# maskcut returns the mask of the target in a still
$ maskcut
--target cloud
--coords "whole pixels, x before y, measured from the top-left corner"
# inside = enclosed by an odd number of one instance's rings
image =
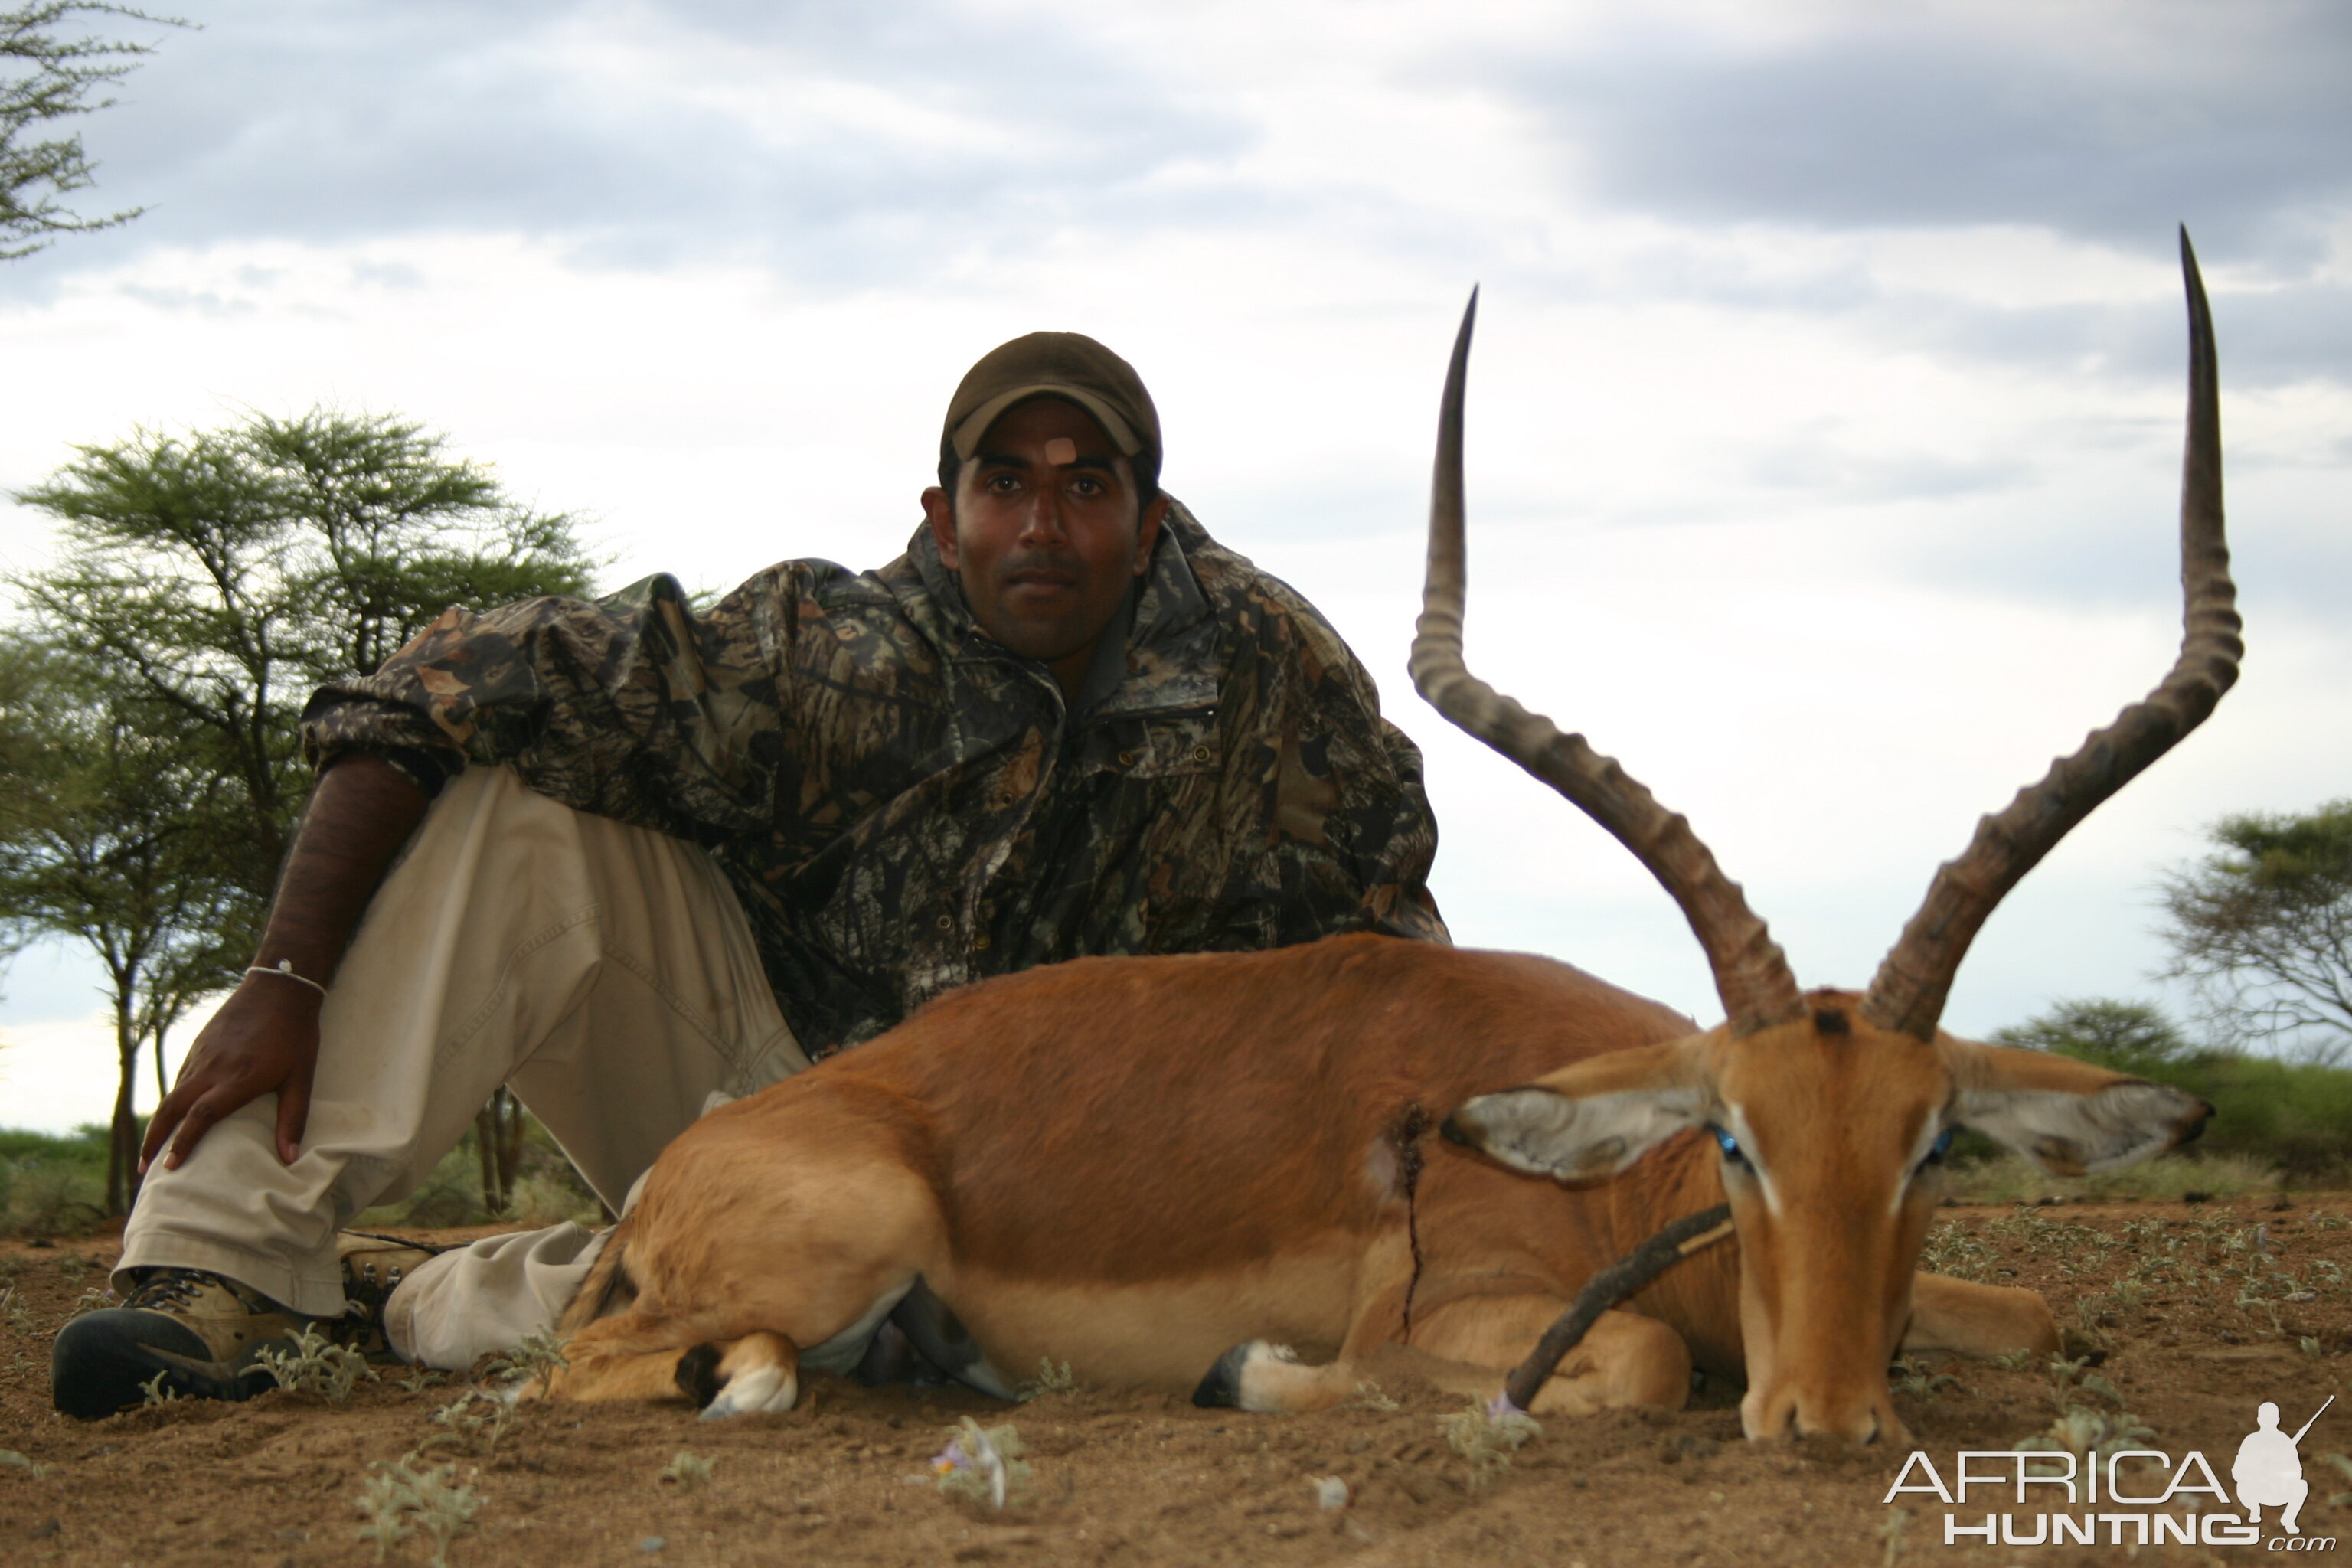
[[[1583,179],[1610,205],[1706,225],[1767,222],[1838,229],[1898,226],[2032,225],[2146,255],[2168,244],[2175,221],[2214,235],[2261,235],[2267,258],[2284,268],[2309,265],[2323,242],[2321,219],[2352,206],[2352,13],[2322,0],[2252,0],[2228,7],[2146,4],[2048,7],[2040,15],[1994,5],[1884,16],[1860,12],[1800,36],[1755,39],[1724,32],[1624,35],[1508,71],[1513,95],[1551,128]]]
[[[88,134],[110,199],[150,205],[147,217],[76,255],[85,264],[134,247],[277,237],[331,242],[425,232],[509,233],[568,242],[589,260],[634,266],[751,256],[821,284],[854,288],[947,271],[971,254],[1047,244],[1066,229],[1156,209],[1181,218],[1187,198],[1153,182],[1184,160],[1228,158],[1247,134],[1235,121],[1160,94],[1129,64],[1080,30],[923,4],[875,7],[677,0],[666,5],[421,3],[393,8],[229,0],[207,14],[203,33],[172,34]]]

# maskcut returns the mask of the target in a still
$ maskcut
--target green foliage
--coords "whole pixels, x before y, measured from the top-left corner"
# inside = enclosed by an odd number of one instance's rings
[[[1450,1448],[1470,1464],[1472,1489],[1482,1488],[1507,1469],[1518,1450],[1529,1438],[1540,1435],[1542,1427],[1532,1416],[1509,1405],[1506,1398],[1500,1396],[1484,1404],[1474,1399],[1465,1410],[1440,1417],[1438,1424]]]
[[[1898,1357],[1889,1367],[1889,1383],[1894,1392],[1931,1399],[1944,1390],[1960,1388],[1958,1378],[1949,1373],[1934,1372],[1908,1357]]]
[[[2152,1071],[2188,1063],[2201,1056],[2161,1009],[2148,1005],[2105,998],[2063,999],[2026,1023],[1994,1031],[1991,1041],[2007,1046],[2052,1051],[2143,1078]]]
[[[2302,815],[2247,814],[2222,818],[2207,831],[2220,851],[2168,879],[2162,891],[2174,961],[2168,973],[2200,984],[2216,1018],[2240,1036],[2294,1046],[2321,1060],[2336,1060],[2352,1049],[2352,798],[2327,803]]]
[[[1961,1202],[1993,1204],[2033,1204],[2046,1198],[2063,1200],[2176,1202],[2191,1193],[2220,1198],[2277,1191],[2284,1179],[2272,1159],[2244,1154],[2223,1154],[2196,1149],[2165,1155],[2117,1169],[2073,1177],[2053,1175],[2028,1157],[2001,1150],[1982,1160],[1953,1166],[1944,1192]],[[1959,1270],[1937,1268],[1937,1272],[1956,1273]]]
[[[240,913],[247,902],[236,858],[223,849],[243,837],[238,793],[220,774],[201,728],[147,691],[110,680],[92,659],[65,649],[0,633],[0,766],[15,786],[0,794],[0,931],[17,941],[43,932],[75,936],[102,962],[112,1005],[118,1079],[106,1195],[109,1213],[127,1212],[138,1140],[131,1092],[142,1047],[152,1042],[159,1063],[165,1032],[203,995],[229,984],[247,948]]]
[[[680,1449],[656,1476],[657,1482],[673,1483],[687,1492],[710,1481],[716,1460],[697,1456]]]
[[[516,1176],[505,1211],[494,1213],[487,1207],[479,1178],[478,1124],[469,1128],[458,1145],[445,1154],[415,1191],[403,1199],[367,1209],[350,1223],[358,1229],[440,1228],[487,1224],[502,1218],[539,1226],[571,1221],[593,1225],[603,1218],[599,1202],[542,1125],[524,1113]]]
[[[75,461],[15,499],[58,520],[62,548],[56,565],[17,581],[40,640],[85,660],[107,681],[178,714],[208,742],[214,767],[244,794],[237,858],[254,914],[268,898],[303,790],[296,722],[312,687],[371,670],[453,603],[488,606],[532,595],[585,592],[591,570],[567,516],[538,514],[507,499],[487,468],[446,456],[445,439],[397,417],[316,410],[289,420],[256,415],[236,427],[179,436],[142,429],[119,444],[79,447]]]
[[[395,1461],[372,1461],[362,1494],[352,1501],[370,1522],[358,1528],[358,1540],[375,1545],[377,1563],[385,1563],[391,1547],[423,1532],[433,1541],[432,1568],[447,1568],[446,1552],[455,1536],[469,1529],[484,1500],[470,1487],[457,1485],[455,1463],[422,1468],[419,1452],[412,1451]]]
[[[292,1352],[258,1352],[256,1359],[281,1389],[318,1395],[335,1405],[347,1404],[359,1381],[378,1382],[379,1376],[358,1350],[336,1344],[314,1326],[305,1326]]]
[[[226,429],[174,435],[142,430],[117,445],[88,446],[49,479],[14,499],[57,520],[60,548],[54,565],[13,581],[30,618],[0,637],[0,771],[20,786],[0,794],[0,944],[42,933],[75,936],[105,962],[114,1006],[120,1072],[108,1205],[121,1213],[131,1196],[131,1083],[141,1046],[152,1043],[160,1074],[163,1034],[196,997],[231,984],[252,950],[308,778],[296,726],[314,686],[371,670],[452,604],[494,605],[536,594],[585,592],[591,568],[565,516],[539,514],[507,499],[488,469],[446,455],[444,439],[399,418],[316,410],[290,420],[257,416]],[[485,1169],[502,1207],[513,1184],[516,1122],[503,1116]]]
[[[58,36],[58,25],[77,14],[110,16],[177,27],[187,23],[94,0],[39,0],[0,11],[0,65],[11,68],[0,80],[0,260],[19,258],[47,247],[54,235],[103,229],[127,223],[142,209],[130,209],[101,217],[83,217],[59,204],[58,197],[95,184],[94,171],[78,134],[32,141],[25,133],[46,124],[93,112],[114,101],[89,96],[127,75],[153,46],[90,37],[72,38]]]
[[[1016,1401],[1028,1402],[1050,1395],[1067,1395],[1079,1392],[1080,1386],[1068,1362],[1055,1363],[1049,1358],[1041,1358],[1037,1375],[1018,1384],[1013,1392]]]
[[[482,1372],[485,1378],[496,1384],[518,1387],[543,1381],[558,1370],[569,1370],[570,1363],[562,1350],[566,1341],[559,1340],[551,1332],[542,1331],[525,1336],[519,1343],[494,1355]]]
[[[110,1140],[107,1127],[91,1123],[67,1136],[0,1130],[0,1236],[58,1238],[86,1235],[105,1221],[104,1197]]]
[[[2122,1395],[2107,1379],[2090,1369],[2090,1358],[2052,1358],[2046,1366],[2054,1415],[2049,1427],[2015,1444],[2021,1449],[2071,1453],[2085,1463],[2098,1464],[2123,1451],[2147,1449],[2158,1436],[2138,1416],[2122,1408]],[[2113,1408],[2102,1411],[2092,1401],[2102,1400]]]
[[[447,1405],[436,1409],[430,1420],[446,1429],[425,1439],[415,1451],[420,1455],[440,1446],[454,1446],[477,1458],[490,1458],[516,1416],[517,1402],[510,1394],[471,1386]]]

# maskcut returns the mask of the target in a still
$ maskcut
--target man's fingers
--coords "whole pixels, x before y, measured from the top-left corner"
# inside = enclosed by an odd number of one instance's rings
[[[213,1124],[219,1119],[221,1112],[214,1109],[208,1096],[197,1100],[187,1108],[177,1136],[173,1139],[171,1150],[165,1161],[165,1168],[170,1171],[179,1168]]]
[[[281,1162],[290,1165],[299,1155],[311,1095],[311,1073],[299,1070],[280,1087],[277,1132],[278,1154]]]
[[[175,1088],[159,1105],[152,1117],[140,1152],[139,1170],[142,1174],[148,1170],[155,1156],[174,1127],[179,1124],[185,1113],[189,1091],[182,1088]]]

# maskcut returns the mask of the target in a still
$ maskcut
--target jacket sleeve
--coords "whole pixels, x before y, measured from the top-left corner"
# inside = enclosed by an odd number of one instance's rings
[[[1244,642],[1226,688],[1228,734],[1244,750],[1264,836],[1253,881],[1270,896],[1271,941],[1285,944],[1351,931],[1373,931],[1419,940],[1451,941],[1426,883],[1436,848],[1436,825],[1424,791],[1422,757],[1412,742],[1381,715],[1376,685],[1334,629],[1286,585],[1264,578],[1254,595],[1262,611]]]
[[[324,685],[307,705],[300,726],[306,756],[319,769],[354,751],[383,755],[430,790],[467,764],[511,764],[536,791],[583,810],[703,842],[770,826],[781,738],[780,716],[789,692],[789,654],[803,586],[789,564],[764,573],[699,614],[673,578],[657,574],[596,601],[539,597],[482,613],[452,607],[373,673]]]

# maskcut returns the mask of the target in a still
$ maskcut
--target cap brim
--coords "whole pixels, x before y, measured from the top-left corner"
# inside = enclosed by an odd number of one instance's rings
[[[1082,388],[1061,384],[1042,384],[1016,388],[998,395],[967,415],[952,432],[951,441],[959,460],[970,460],[991,426],[1008,409],[1025,399],[1041,395],[1057,396],[1076,404],[1095,418],[1125,457],[1133,458],[1145,447],[1125,419],[1100,397]]]

